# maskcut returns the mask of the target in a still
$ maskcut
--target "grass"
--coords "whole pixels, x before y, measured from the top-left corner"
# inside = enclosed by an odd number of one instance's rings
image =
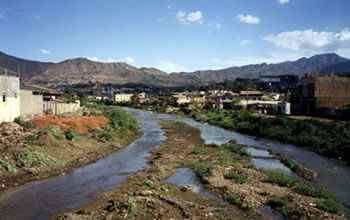
[[[337,201],[333,199],[326,199],[324,200],[318,200],[316,203],[317,206],[316,207],[327,212],[332,213],[339,214],[344,212],[344,206],[340,203]]]
[[[25,150],[27,151],[15,152],[14,153],[14,159],[21,163],[23,166],[28,167],[45,166],[60,165],[60,163],[54,158],[48,155],[43,154],[39,152],[32,150]]]
[[[200,177],[206,177],[211,175],[212,169],[215,168],[211,165],[210,165],[205,161],[201,161],[203,160],[196,162],[192,164],[192,168],[195,173]]]
[[[108,127],[104,127],[102,131],[99,136],[101,138],[105,139],[107,141],[112,141],[113,139],[112,129]]]
[[[229,203],[237,205],[239,207],[244,210],[250,210],[254,209],[254,206],[243,202],[243,200],[239,195],[235,193],[231,193],[230,195],[226,197],[226,199]]]
[[[38,139],[38,135],[34,134],[29,136],[26,138],[28,144],[30,144],[30,145],[34,144],[34,142]]]
[[[78,134],[70,128],[65,132],[65,136],[67,140],[72,141],[77,135],[78,137]]]
[[[149,180],[147,180],[143,182],[143,185],[150,186],[148,187],[153,187],[154,185],[153,181]]]
[[[238,183],[240,184],[249,183],[251,182],[251,179],[248,174],[242,171],[234,171],[233,170],[229,171],[227,174],[226,173],[224,177],[227,179],[233,179]]]
[[[288,157],[288,156],[283,153],[275,152],[271,150],[269,150],[269,152],[285,165],[291,169],[292,171],[296,172],[300,170],[301,169],[301,165],[300,165],[296,162]]]
[[[231,141],[222,145],[223,148],[228,150],[241,156],[245,157],[249,157],[251,156],[249,152],[247,151],[245,146],[244,145],[236,144],[236,141]]]
[[[17,173],[17,168],[16,170],[15,166],[12,165],[3,160],[0,159],[0,166],[2,167],[9,172],[15,173],[16,171]]]
[[[186,126],[187,124],[185,122],[179,121],[177,121],[174,123],[180,126]]]
[[[301,219],[299,218],[303,215],[302,214],[299,208],[297,207],[286,207],[281,210],[283,216],[289,219]]]
[[[323,188],[319,189],[315,189],[310,183],[298,183],[293,187],[294,191],[300,194],[317,198],[322,198],[326,199],[331,198],[333,197],[331,193],[327,190]]]
[[[273,196],[272,199],[268,202],[268,206],[269,205],[273,208],[279,208],[285,206],[293,201],[292,197],[290,195],[286,195],[281,197]]]
[[[267,179],[263,180],[265,182],[272,183],[276,184],[280,186],[285,186],[290,188],[294,186],[298,181],[284,173],[284,171],[280,169],[276,169],[270,170],[262,169],[263,172],[268,176]]]
[[[59,140],[61,139],[63,135],[63,131],[62,130],[59,126],[55,125],[51,126],[48,127],[44,128],[43,128],[39,131],[39,135],[46,135],[55,137],[58,141]]]
[[[196,146],[193,151],[194,154],[203,155],[208,155],[209,153],[208,149],[206,147],[202,146]]]

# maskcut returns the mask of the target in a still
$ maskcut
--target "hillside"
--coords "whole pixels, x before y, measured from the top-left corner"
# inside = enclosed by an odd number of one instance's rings
[[[137,68],[131,65],[121,62],[109,63],[94,62],[85,58],[78,58],[66,60],[59,63],[50,63],[26,60],[8,55],[0,52],[0,66],[12,70],[16,71],[19,64],[22,79],[34,84],[40,84],[48,86],[70,85],[74,84],[103,83],[121,84],[132,83],[137,83],[154,86],[172,87],[176,86],[199,85],[221,82],[226,79],[231,80],[238,78],[257,78],[261,75],[281,75],[286,74],[295,75],[307,73],[319,72],[322,74],[332,72],[350,72],[350,60],[333,53],[316,55],[309,58],[304,57],[296,61],[288,61],[275,64],[268,64],[264,63],[239,67],[234,67],[218,70],[206,70],[202,71],[174,73],[168,74],[156,68]]]

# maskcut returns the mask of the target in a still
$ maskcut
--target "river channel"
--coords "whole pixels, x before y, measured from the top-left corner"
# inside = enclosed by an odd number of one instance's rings
[[[127,180],[128,175],[121,174],[127,172],[133,173],[147,166],[145,157],[149,156],[149,152],[159,146],[165,138],[164,133],[158,124],[159,119],[183,121],[194,127],[198,128],[201,132],[201,137],[208,143],[222,144],[234,138],[238,143],[258,147],[262,149],[270,149],[284,153],[301,164],[304,164],[313,169],[320,174],[318,185],[324,185],[332,192],[336,195],[339,200],[349,206],[350,204],[350,168],[338,164],[331,160],[294,146],[266,140],[257,139],[253,137],[244,135],[213,126],[197,122],[189,118],[185,118],[164,114],[158,114],[132,109],[126,108],[141,124],[140,128],[144,132],[143,136],[125,148],[102,159],[86,167],[74,169],[64,175],[42,180],[32,182],[6,190],[0,196],[0,219],[4,220],[11,219],[49,219],[50,216],[56,213],[65,211],[83,205],[92,201],[92,198],[101,193],[112,189],[117,185]]]

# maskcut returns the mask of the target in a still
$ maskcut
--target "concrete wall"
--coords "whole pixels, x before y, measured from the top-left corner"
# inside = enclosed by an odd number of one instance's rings
[[[61,114],[71,112],[75,112],[79,110],[80,106],[80,104],[78,103],[57,103],[56,115],[57,114]]]
[[[5,75],[0,75],[0,123],[5,122],[10,122],[14,121],[14,119],[20,116],[20,105],[19,84],[19,79],[17,76]]]
[[[33,92],[29,90],[20,90],[20,117],[23,119],[31,119],[36,116],[42,116],[43,114],[43,96],[41,95],[33,95]]]

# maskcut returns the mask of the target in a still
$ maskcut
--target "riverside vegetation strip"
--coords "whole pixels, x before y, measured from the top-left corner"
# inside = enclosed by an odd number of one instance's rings
[[[286,175],[281,170],[263,170],[254,168],[250,162],[251,157],[244,147],[232,141],[221,146],[213,144],[206,146],[200,136],[200,131],[181,122],[162,121],[161,126],[166,131],[165,135],[167,138],[158,149],[153,150],[147,159],[150,166],[129,176],[128,181],[117,186],[114,190],[100,195],[92,203],[53,217],[53,219],[244,219],[248,218],[257,219],[271,219],[275,217],[260,215],[266,204],[268,204],[288,218],[295,219],[347,219],[343,206],[335,200],[333,196],[324,189],[318,190],[307,184],[298,181]],[[216,200],[198,195],[188,188],[163,182],[169,177],[175,173],[179,167],[187,167],[192,169],[205,185],[207,190],[229,202],[223,203]]]
[[[73,168],[84,166],[97,160],[129,144],[134,140],[141,135],[139,130],[137,121],[123,109],[115,107],[102,107],[94,106],[95,108],[89,110],[92,116],[88,117],[74,116],[76,117],[67,117],[63,116],[52,118],[43,118],[34,121],[41,129],[33,128],[30,123],[17,120],[19,124],[13,123],[3,123],[0,128],[1,133],[0,162],[0,190],[5,190],[8,186],[15,185],[34,180],[45,178],[63,173]],[[78,132],[75,130],[86,130],[86,132]]]

